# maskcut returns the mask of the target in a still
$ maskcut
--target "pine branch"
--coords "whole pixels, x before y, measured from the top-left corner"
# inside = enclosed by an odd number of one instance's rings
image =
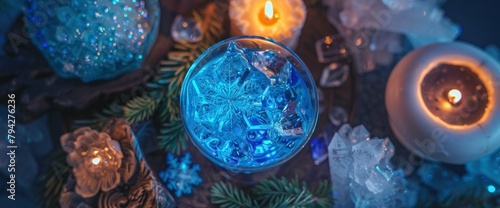
[[[124,108],[124,115],[127,121],[131,122],[132,123],[136,123],[144,120],[152,116],[155,111],[157,107],[157,101],[154,99],[147,96],[143,96],[145,97],[137,97],[132,100],[128,102]]]
[[[231,185],[220,182],[213,186],[211,191],[212,203],[224,207],[265,207],[272,208],[295,207],[330,207],[333,203],[331,196],[331,184],[327,181],[322,182],[311,190],[308,190],[306,182],[299,183],[298,177],[291,181],[289,181],[283,177],[280,179],[274,177],[270,179],[262,181],[252,189],[252,204],[249,200],[249,197],[239,190]]]
[[[218,205],[223,208],[250,208],[259,207],[257,202],[252,199],[241,190],[235,187],[230,184],[226,184],[222,182],[218,182],[218,183],[211,187],[211,203]]]
[[[160,129],[159,143],[161,148],[166,150],[168,152],[174,153],[179,155],[181,151],[187,147],[187,135],[186,135],[182,121],[179,119],[175,119],[177,120],[174,120],[169,123],[164,124],[163,128]]]
[[[160,62],[160,72],[168,74],[168,79],[156,79],[162,81],[152,85],[154,86],[162,85],[163,84],[168,85],[166,93],[162,92],[162,96],[160,103],[162,107],[159,113],[159,120],[163,125],[160,131],[159,140],[160,146],[168,152],[179,153],[186,148],[187,136],[180,118],[180,109],[179,100],[181,88],[186,74],[192,64],[207,48],[215,43],[222,35],[222,18],[216,11],[214,5],[209,5],[206,10],[204,19],[200,14],[195,12],[193,15],[197,21],[203,22],[202,27],[204,34],[203,42],[197,43],[178,42],[174,46],[174,50],[168,53],[168,60]]]
[[[333,198],[331,197],[332,185],[333,185],[330,181],[326,180],[324,180],[311,190],[311,194],[315,197],[316,202],[319,207],[331,207],[333,204]]]
[[[261,206],[268,205],[265,207],[272,205],[278,205],[275,207],[300,207],[311,206],[315,201],[314,196],[307,190],[307,186],[305,182],[300,185],[297,178],[289,182],[286,178],[282,177],[281,179],[273,178],[270,180],[264,180],[259,183],[252,191],[258,201],[261,202]]]

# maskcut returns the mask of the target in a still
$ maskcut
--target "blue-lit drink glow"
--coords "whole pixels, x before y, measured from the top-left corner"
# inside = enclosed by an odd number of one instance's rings
[[[269,49],[241,47],[236,40],[228,40],[227,49],[205,61],[203,59],[207,54],[202,55],[195,65],[203,63],[202,67],[193,66],[186,76],[181,95],[181,105],[184,123],[191,139],[203,154],[218,165],[237,172],[243,171],[248,172],[264,170],[275,166],[289,159],[301,149],[309,138],[315,126],[318,112],[316,90],[311,77],[301,62],[292,53],[270,41],[259,39],[262,43],[273,44],[274,48]]]

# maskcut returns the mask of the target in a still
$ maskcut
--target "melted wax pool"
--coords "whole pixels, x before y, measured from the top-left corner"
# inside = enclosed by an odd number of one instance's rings
[[[307,141],[308,133],[313,124],[315,112],[312,107],[312,100],[305,82],[298,72],[286,58],[270,50],[258,51],[240,48],[233,42],[229,46],[226,52],[219,56],[212,59],[195,75],[185,85],[186,97],[184,113],[184,121],[195,145],[210,159],[220,165],[231,170],[268,166],[279,162],[285,159]]]

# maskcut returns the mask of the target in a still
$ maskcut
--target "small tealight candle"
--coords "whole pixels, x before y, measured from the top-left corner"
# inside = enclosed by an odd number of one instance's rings
[[[231,21],[231,32],[233,36],[248,35],[262,36],[274,39],[282,43],[290,48],[295,48],[303,26],[306,16],[306,8],[302,0],[289,0],[285,1],[281,0],[231,0],[230,3],[229,14]]]
[[[419,48],[413,51],[403,58],[396,66],[389,79],[386,90],[386,105],[392,130],[401,143],[414,153],[424,158],[455,164],[461,164],[488,155],[500,147],[500,108],[496,104],[500,98],[500,66],[494,59],[475,47],[462,43],[440,43]]]

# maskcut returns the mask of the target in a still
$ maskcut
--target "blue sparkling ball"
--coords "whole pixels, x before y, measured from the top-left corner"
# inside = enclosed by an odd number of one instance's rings
[[[33,42],[43,54],[56,73],[65,78],[79,78],[85,82],[103,79],[109,79],[134,69],[138,69],[154,44],[158,29],[159,19],[159,6],[157,0],[107,0],[103,1],[79,0],[28,0],[28,7],[26,11],[26,29]]]

